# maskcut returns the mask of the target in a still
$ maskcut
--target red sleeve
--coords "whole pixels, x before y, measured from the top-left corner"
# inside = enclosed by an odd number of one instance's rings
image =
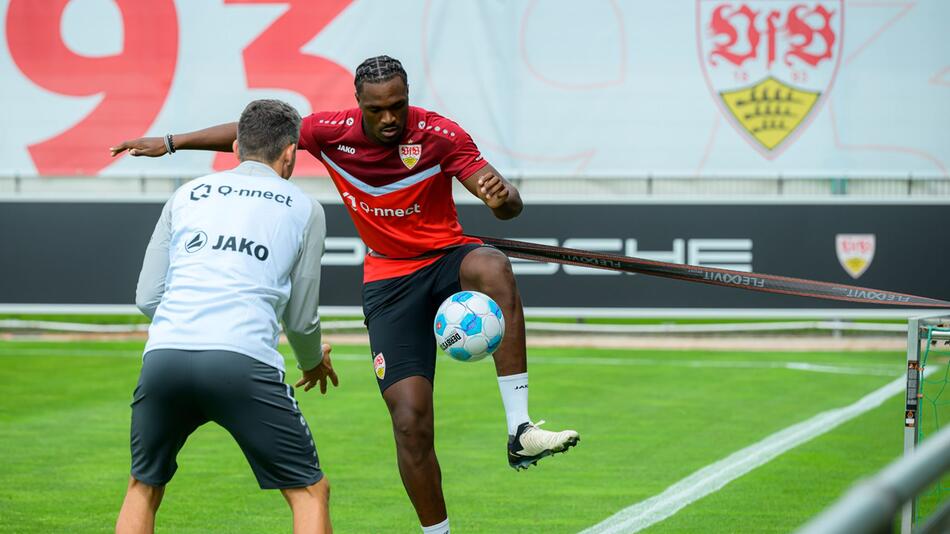
[[[312,114],[302,119],[298,145],[298,149],[304,150],[317,155],[320,151],[320,147],[314,135],[314,125],[317,121],[316,114]]]
[[[441,163],[443,172],[449,176],[455,176],[462,182],[489,163],[483,158],[479,150],[469,134],[452,122],[451,131],[455,135],[449,136],[453,143],[452,149],[443,159]]]

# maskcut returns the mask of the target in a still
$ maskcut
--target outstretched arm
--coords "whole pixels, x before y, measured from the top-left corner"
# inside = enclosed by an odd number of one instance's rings
[[[214,126],[193,132],[172,135],[174,150],[210,150],[224,152],[231,152],[233,143],[237,136],[237,123],[233,122]],[[168,153],[165,137],[145,137],[137,139],[126,141],[109,148],[113,157],[127,150],[133,156],[159,157]]]
[[[462,184],[474,195],[484,202],[493,212],[496,218],[504,220],[510,219],[519,215],[524,207],[518,189],[509,182],[490,164],[486,165],[468,177],[462,180]]]

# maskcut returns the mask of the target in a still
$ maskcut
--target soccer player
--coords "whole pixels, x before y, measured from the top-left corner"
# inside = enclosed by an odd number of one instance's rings
[[[240,445],[262,489],[280,489],[292,509],[294,533],[330,532],[328,481],[321,470],[313,438],[291,390],[284,382],[284,361],[277,349],[280,317],[303,375],[295,385],[307,391],[317,385],[326,394],[328,377],[335,387],[338,381],[329,356],[330,346],[322,343],[318,311],[320,267],[326,231],[323,208],[288,181],[294,168],[301,118],[291,106],[276,100],[251,101],[240,117],[233,148],[241,162],[235,169],[198,178],[180,187],[165,204],[147,249],[136,292],[136,306],[152,319],[139,382],[133,394],[131,428],[131,477],[116,527],[117,533],[153,532],[156,513],[167,485],[177,469],[176,457],[191,432],[211,420],[225,428]]]
[[[409,105],[407,75],[399,61],[385,55],[368,59],[355,70],[356,109],[315,113],[303,119],[299,147],[323,162],[370,253],[364,260],[363,306],[378,384],[391,415],[399,472],[425,532],[448,533],[448,521],[441,486],[441,474],[434,450],[433,401],[435,350],[432,327],[435,312],[444,299],[463,288],[481,291],[492,297],[501,307],[507,327],[505,338],[493,356],[507,421],[509,466],[524,469],[542,458],[575,445],[580,440],[576,431],[548,432],[532,422],[528,414],[528,381],[522,304],[509,260],[503,253],[462,234],[452,195],[452,177],[456,178],[501,220],[518,216],[524,207],[517,189],[483,158],[471,138],[458,124],[434,112]],[[134,156],[161,156],[179,149],[228,150],[235,134],[234,124],[223,124],[199,131],[162,138],[140,138],[111,147],[113,156],[127,150]]]

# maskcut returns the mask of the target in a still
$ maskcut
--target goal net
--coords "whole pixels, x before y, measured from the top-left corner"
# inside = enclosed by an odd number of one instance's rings
[[[905,415],[905,454],[912,452],[920,442],[950,423],[950,333],[950,311],[942,314],[916,317],[909,320],[907,358],[907,401]],[[902,519],[902,532],[909,532],[926,522],[950,497],[950,473],[939,479],[905,508]]]

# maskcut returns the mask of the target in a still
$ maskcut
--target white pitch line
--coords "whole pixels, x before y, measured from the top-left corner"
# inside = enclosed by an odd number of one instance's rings
[[[784,369],[822,373],[883,376],[896,376],[903,371],[900,364],[890,365],[872,365],[844,366],[801,362],[769,361],[682,360],[674,360],[626,358],[580,357],[529,357],[529,363],[552,364],[636,366],[663,367],[744,369]]]
[[[795,447],[817,437],[858,416],[881,405],[888,398],[905,391],[907,378],[902,377],[891,382],[848,406],[823,412],[801,423],[791,426],[698,471],[674,484],[658,495],[619,511],[605,520],[584,530],[581,534],[626,534],[640,531],[671,516],[686,506],[720,489],[730,482]]]
[[[877,364],[872,365],[842,366],[829,364],[778,361],[672,360],[631,358],[587,357],[555,357],[533,356],[528,358],[530,364],[614,366],[636,366],[659,367],[741,369],[784,369],[809,372],[869,376],[895,376],[903,371],[899,367]],[[11,354],[6,354],[7,350],[0,345],[0,356],[16,356],[20,355],[94,357],[101,356],[124,357],[141,357],[141,351],[125,349],[65,349],[33,348],[10,348]],[[368,354],[342,353],[331,353],[332,358],[341,361],[370,361]]]

